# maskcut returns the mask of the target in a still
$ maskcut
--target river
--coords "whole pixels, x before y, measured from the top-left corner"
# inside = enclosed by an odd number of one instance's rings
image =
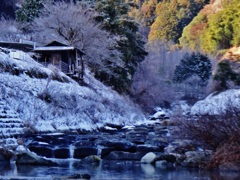
[[[110,161],[104,160],[98,165],[85,165],[83,164],[77,168],[72,166],[73,160],[63,160],[60,166],[55,167],[39,166],[15,165],[14,163],[0,164],[0,179],[6,180],[11,179],[28,179],[43,180],[58,179],[62,177],[67,176],[74,174],[89,174],[92,180],[235,180],[240,179],[240,175],[233,173],[222,173],[206,171],[195,169],[177,168],[170,170],[165,170],[154,166],[149,164],[141,164],[140,162],[132,161]]]

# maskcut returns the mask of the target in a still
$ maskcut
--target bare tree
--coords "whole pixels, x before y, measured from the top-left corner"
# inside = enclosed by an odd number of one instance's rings
[[[141,104],[146,112],[151,112],[155,106],[168,106],[172,102],[178,98],[177,92],[175,91],[175,87],[173,86],[172,81],[173,76],[175,67],[179,62],[184,53],[179,50],[171,50],[166,44],[162,43],[155,43],[157,44],[152,44],[148,46],[148,51],[149,53],[145,60],[141,63],[139,68],[134,77],[134,82],[132,86],[132,92],[137,102]]]
[[[17,23],[13,20],[7,19],[2,17],[0,21],[0,40],[7,41],[18,41],[20,37],[20,33],[21,35],[22,33],[17,27]]]
[[[107,65],[116,66],[123,66],[123,63],[121,59],[121,54],[116,48],[116,36],[112,36],[108,33],[101,29],[101,25],[96,23],[94,20],[96,13],[95,11],[89,8],[85,8],[80,5],[72,3],[60,2],[56,2],[54,3],[47,3],[45,4],[40,16],[34,20],[33,26],[32,28],[35,32],[35,36],[34,38],[41,42],[48,42],[56,39],[66,43],[77,48],[81,50],[85,53],[87,58],[88,64],[95,65],[101,68],[108,68]]]

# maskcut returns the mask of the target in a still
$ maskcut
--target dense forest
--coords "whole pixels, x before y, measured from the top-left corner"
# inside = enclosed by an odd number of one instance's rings
[[[52,0],[4,0],[1,6],[0,39],[4,40],[17,41],[21,39],[33,40],[43,44],[52,40],[57,39],[80,49],[86,53],[85,62],[96,78],[120,93],[128,95],[147,111],[158,105],[167,106],[176,100],[188,100],[191,104],[204,97],[212,91],[225,89],[238,86],[240,82],[240,75],[233,61],[222,60],[223,55],[232,47],[240,45],[240,0],[234,0],[118,0],[68,0],[64,1]],[[237,55],[234,60],[239,60]]]

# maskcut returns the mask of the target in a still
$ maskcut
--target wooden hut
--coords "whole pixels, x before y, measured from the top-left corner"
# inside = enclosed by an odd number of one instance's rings
[[[85,54],[80,50],[72,46],[69,46],[65,44],[61,43],[57,41],[52,41],[52,42],[43,46],[36,47],[34,48],[34,52],[38,53],[38,62],[42,63],[43,65],[47,66],[51,64],[55,66],[61,70],[63,72],[70,75],[75,74],[80,71],[79,70],[83,68],[83,57],[81,57]]]

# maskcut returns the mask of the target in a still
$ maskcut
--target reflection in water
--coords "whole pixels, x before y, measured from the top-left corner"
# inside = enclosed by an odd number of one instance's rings
[[[150,175],[154,174],[155,173],[155,169],[153,165],[149,164],[141,164],[141,168],[145,174]]]
[[[162,169],[149,164],[141,164],[140,162],[128,161],[102,161],[99,165],[93,164],[77,163],[77,166],[71,166],[79,161],[77,161],[72,159],[68,160],[58,161],[62,164],[57,167],[33,166],[19,165],[17,166],[14,164],[7,163],[3,164],[0,163],[0,179],[19,178],[31,178],[35,177],[45,179],[53,179],[54,177],[58,177],[67,176],[78,173],[83,174],[90,174],[92,180],[136,180],[174,180],[235,180],[240,179],[239,174],[233,173],[221,173],[206,171],[195,169],[190,169],[178,168],[170,170]]]

